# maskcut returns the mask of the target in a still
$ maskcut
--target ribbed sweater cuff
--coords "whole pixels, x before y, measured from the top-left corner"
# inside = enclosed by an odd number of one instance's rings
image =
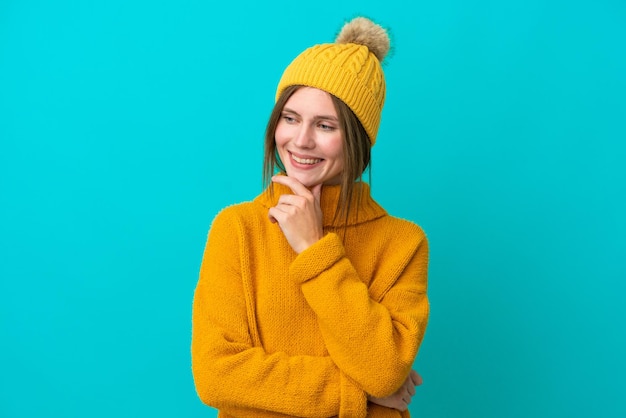
[[[289,269],[290,277],[298,283],[303,283],[319,275],[340,260],[346,254],[342,243],[338,235],[334,233],[329,233],[320,240],[299,254],[291,264]]]

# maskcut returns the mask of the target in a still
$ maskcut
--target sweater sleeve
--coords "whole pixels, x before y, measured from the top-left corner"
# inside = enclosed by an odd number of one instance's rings
[[[352,417],[364,417],[366,413],[366,395],[348,376],[342,373],[329,356],[321,357],[301,355],[289,356],[285,353],[266,353],[260,345],[255,343],[254,333],[250,324],[250,309],[240,271],[241,229],[235,216],[227,216],[222,212],[214,221],[209,234],[200,271],[200,276],[194,295],[192,321],[192,370],[197,393],[203,402],[224,412],[239,416],[270,417],[282,416],[321,417],[337,416]]]
[[[429,313],[429,306],[426,294],[427,278],[428,247],[426,238],[416,225],[415,233],[403,235],[401,245],[385,256],[385,260],[368,287],[359,277],[355,269],[346,255],[341,239],[335,233],[330,233],[308,249],[299,254],[290,267],[290,277],[300,283],[305,298],[318,317],[318,322],[330,356],[340,369],[353,379],[366,393],[378,397],[384,397],[396,392],[408,375],[425,331]]]

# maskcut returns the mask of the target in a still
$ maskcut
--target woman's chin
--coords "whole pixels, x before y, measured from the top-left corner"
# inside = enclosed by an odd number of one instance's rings
[[[297,180],[303,185],[308,188],[310,188],[320,183],[321,182],[317,179],[313,178],[309,176],[303,175],[300,173],[291,173],[287,172],[288,176]]]

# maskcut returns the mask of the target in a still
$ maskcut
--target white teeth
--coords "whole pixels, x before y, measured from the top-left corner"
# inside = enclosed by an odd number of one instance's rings
[[[310,165],[318,163],[322,161],[322,159],[303,159],[299,158],[292,154],[293,155],[291,155],[294,161],[301,164],[308,164]]]

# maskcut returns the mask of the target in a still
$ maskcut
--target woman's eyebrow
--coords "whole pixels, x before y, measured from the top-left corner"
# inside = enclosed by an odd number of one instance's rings
[[[315,117],[317,118],[315,119],[329,120],[338,122],[338,118],[336,116],[330,115],[320,115]]]
[[[314,119],[320,120],[329,120],[338,122],[338,118],[336,116],[332,115],[316,115]],[[285,107],[284,109],[283,107],[283,112],[291,113],[300,116],[300,114],[296,111],[292,109]]]

